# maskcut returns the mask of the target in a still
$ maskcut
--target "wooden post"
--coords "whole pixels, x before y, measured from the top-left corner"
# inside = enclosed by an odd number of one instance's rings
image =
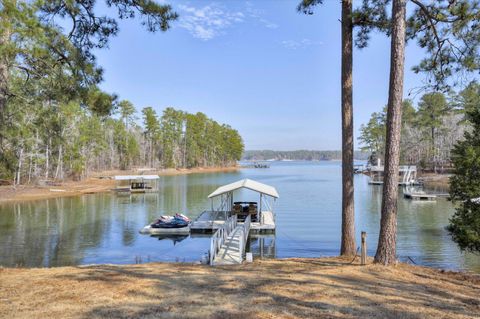
[[[367,248],[366,243],[366,232],[362,231],[361,234],[361,265],[366,265]]]

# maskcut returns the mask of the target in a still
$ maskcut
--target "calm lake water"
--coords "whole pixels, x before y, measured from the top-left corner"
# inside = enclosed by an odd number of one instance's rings
[[[277,218],[277,231],[275,235],[250,240],[251,248],[255,256],[274,257],[313,257],[337,255],[339,250],[341,211],[341,162],[272,162],[270,169],[243,169],[237,172],[183,175],[161,177],[159,194],[143,194],[123,196],[107,193],[7,204],[0,205],[0,266],[44,267],[99,263],[123,264],[156,261],[198,261],[208,250],[210,241],[208,236],[162,238],[139,234],[139,230],[159,215],[183,212],[193,218],[211,206],[206,196],[217,187],[244,178],[250,178],[275,186],[281,196],[274,205]],[[444,228],[453,212],[451,203],[443,199],[433,202],[419,202],[407,200],[400,196],[398,218],[398,254],[401,261],[410,258],[419,264],[442,268],[480,271],[480,256],[461,253]],[[368,186],[368,177],[359,174],[355,177],[356,227],[358,238],[362,230],[367,232],[368,254],[374,255],[378,236],[381,200],[381,186]],[[256,193],[242,191],[234,197],[240,200],[258,200]]]

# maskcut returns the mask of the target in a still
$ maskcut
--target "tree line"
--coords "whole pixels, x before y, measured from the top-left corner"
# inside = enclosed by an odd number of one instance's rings
[[[472,81],[466,88],[457,93],[453,92],[446,94],[442,92],[429,92],[420,97],[416,107],[411,100],[403,100],[402,109],[400,152],[400,161],[405,164],[417,165],[423,169],[439,172],[451,167],[452,149],[457,142],[462,139],[465,131],[470,129],[471,125],[467,118],[468,112],[477,107],[480,100],[480,84]],[[362,150],[373,153],[372,158],[384,159],[386,136],[386,107],[382,111],[373,113],[367,123],[361,126],[359,140],[363,145]]]
[[[15,184],[30,183],[40,179],[60,179],[69,178],[78,179],[88,176],[90,172],[117,169],[129,169],[133,167],[166,168],[183,168],[221,166],[232,166],[239,160],[243,151],[243,142],[238,132],[227,125],[220,124],[201,113],[191,114],[168,107],[159,117],[152,107],[143,108],[141,125],[137,123],[136,110],[131,102],[124,100],[117,103],[113,100],[114,104],[112,115],[99,115],[85,108],[76,101],[61,102],[53,101],[46,103],[42,100],[38,105],[20,106],[15,108],[15,112],[8,113],[11,122],[4,134],[3,154],[0,163],[0,175],[2,179],[13,180]]]
[[[339,151],[327,151],[305,150],[285,151],[263,150],[248,150],[244,152],[242,159],[247,160],[260,161],[272,159],[277,160],[304,160],[308,161],[325,160],[338,160],[342,158],[342,152],[338,150]],[[354,158],[358,160],[367,160],[369,153],[362,151],[354,151]]]
[[[102,80],[103,70],[96,63],[95,50],[107,48],[110,39],[119,32],[117,19],[139,19],[149,32],[166,31],[178,17],[170,5],[153,1],[135,1],[127,0],[105,1],[105,5],[117,9],[101,15],[97,9],[98,1],[61,1],[45,0],[39,1],[5,0],[0,3],[0,178],[18,184],[44,179],[82,178],[94,170],[117,169],[127,169],[136,166],[146,166],[154,168],[212,166],[230,165],[240,158],[243,148],[243,142],[237,131],[226,125],[219,124],[202,113],[190,114],[168,107],[159,117],[151,106],[142,110],[143,125],[137,124],[134,105],[127,101],[118,101],[117,95],[104,92],[98,86]]]

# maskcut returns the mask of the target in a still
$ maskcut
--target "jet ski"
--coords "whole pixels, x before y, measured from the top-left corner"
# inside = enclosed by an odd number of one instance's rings
[[[182,214],[178,214],[178,213],[174,216],[162,216],[151,224],[149,225],[153,228],[181,228],[186,227],[190,224],[190,219],[184,215]]]

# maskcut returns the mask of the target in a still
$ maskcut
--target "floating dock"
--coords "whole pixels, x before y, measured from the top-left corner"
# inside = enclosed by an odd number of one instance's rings
[[[404,198],[415,200],[421,200],[428,201],[432,201],[437,199],[437,195],[433,194],[428,194],[424,192],[405,192],[404,194]]]
[[[417,177],[417,170],[416,166],[408,165],[400,165],[399,168],[399,180],[398,184],[402,186],[415,185],[419,183],[416,181]],[[366,174],[370,176],[369,185],[383,185],[384,173],[384,166],[378,164],[377,166],[370,166]]]
[[[226,221],[231,215],[229,212],[221,212],[221,214],[217,214],[220,212],[209,211],[205,211],[191,224],[190,229],[192,233],[212,233],[216,231],[224,225]],[[260,221],[255,222],[251,222],[250,233],[257,234],[266,234],[275,232],[276,227],[275,222],[274,213],[270,211],[262,211],[260,214]]]
[[[220,199],[220,207],[216,211],[204,212],[192,224],[192,231],[208,232],[209,231],[214,232],[211,240],[211,244],[209,252],[209,261],[211,265],[223,265],[240,264],[243,262],[248,238],[251,233],[271,233],[275,232],[275,215],[272,208],[274,205],[269,203],[268,198],[276,200],[279,196],[275,188],[249,179],[246,179],[226,185],[220,187],[208,196],[212,201],[216,198]],[[259,193],[260,197],[259,202],[234,202],[233,197],[233,192],[241,189],[247,189]]]
[[[208,196],[212,202],[212,210],[202,212],[189,226],[180,228],[154,228],[149,225],[145,226],[139,233],[154,235],[179,235],[200,234],[213,233],[208,257],[210,265],[220,265],[239,264],[243,262],[248,239],[251,234],[271,234],[275,232],[275,215],[272,208],[273,204],[269,202],[269,198],[275,201],[279,196],[275,188],[249,179],[245,179],[227,185],[221,186]],[[242,189],[247,189],[259,193],[260,197],[259,202],[233,202],[233,192]],[[214,199],[220,199],[220,207],[213,209]]]
[[[148,225],[139,231],[141,234],[160,235],[186,235],[190,234],[190,226],[183,227],[179,228],[154,228],[149,225]]]

